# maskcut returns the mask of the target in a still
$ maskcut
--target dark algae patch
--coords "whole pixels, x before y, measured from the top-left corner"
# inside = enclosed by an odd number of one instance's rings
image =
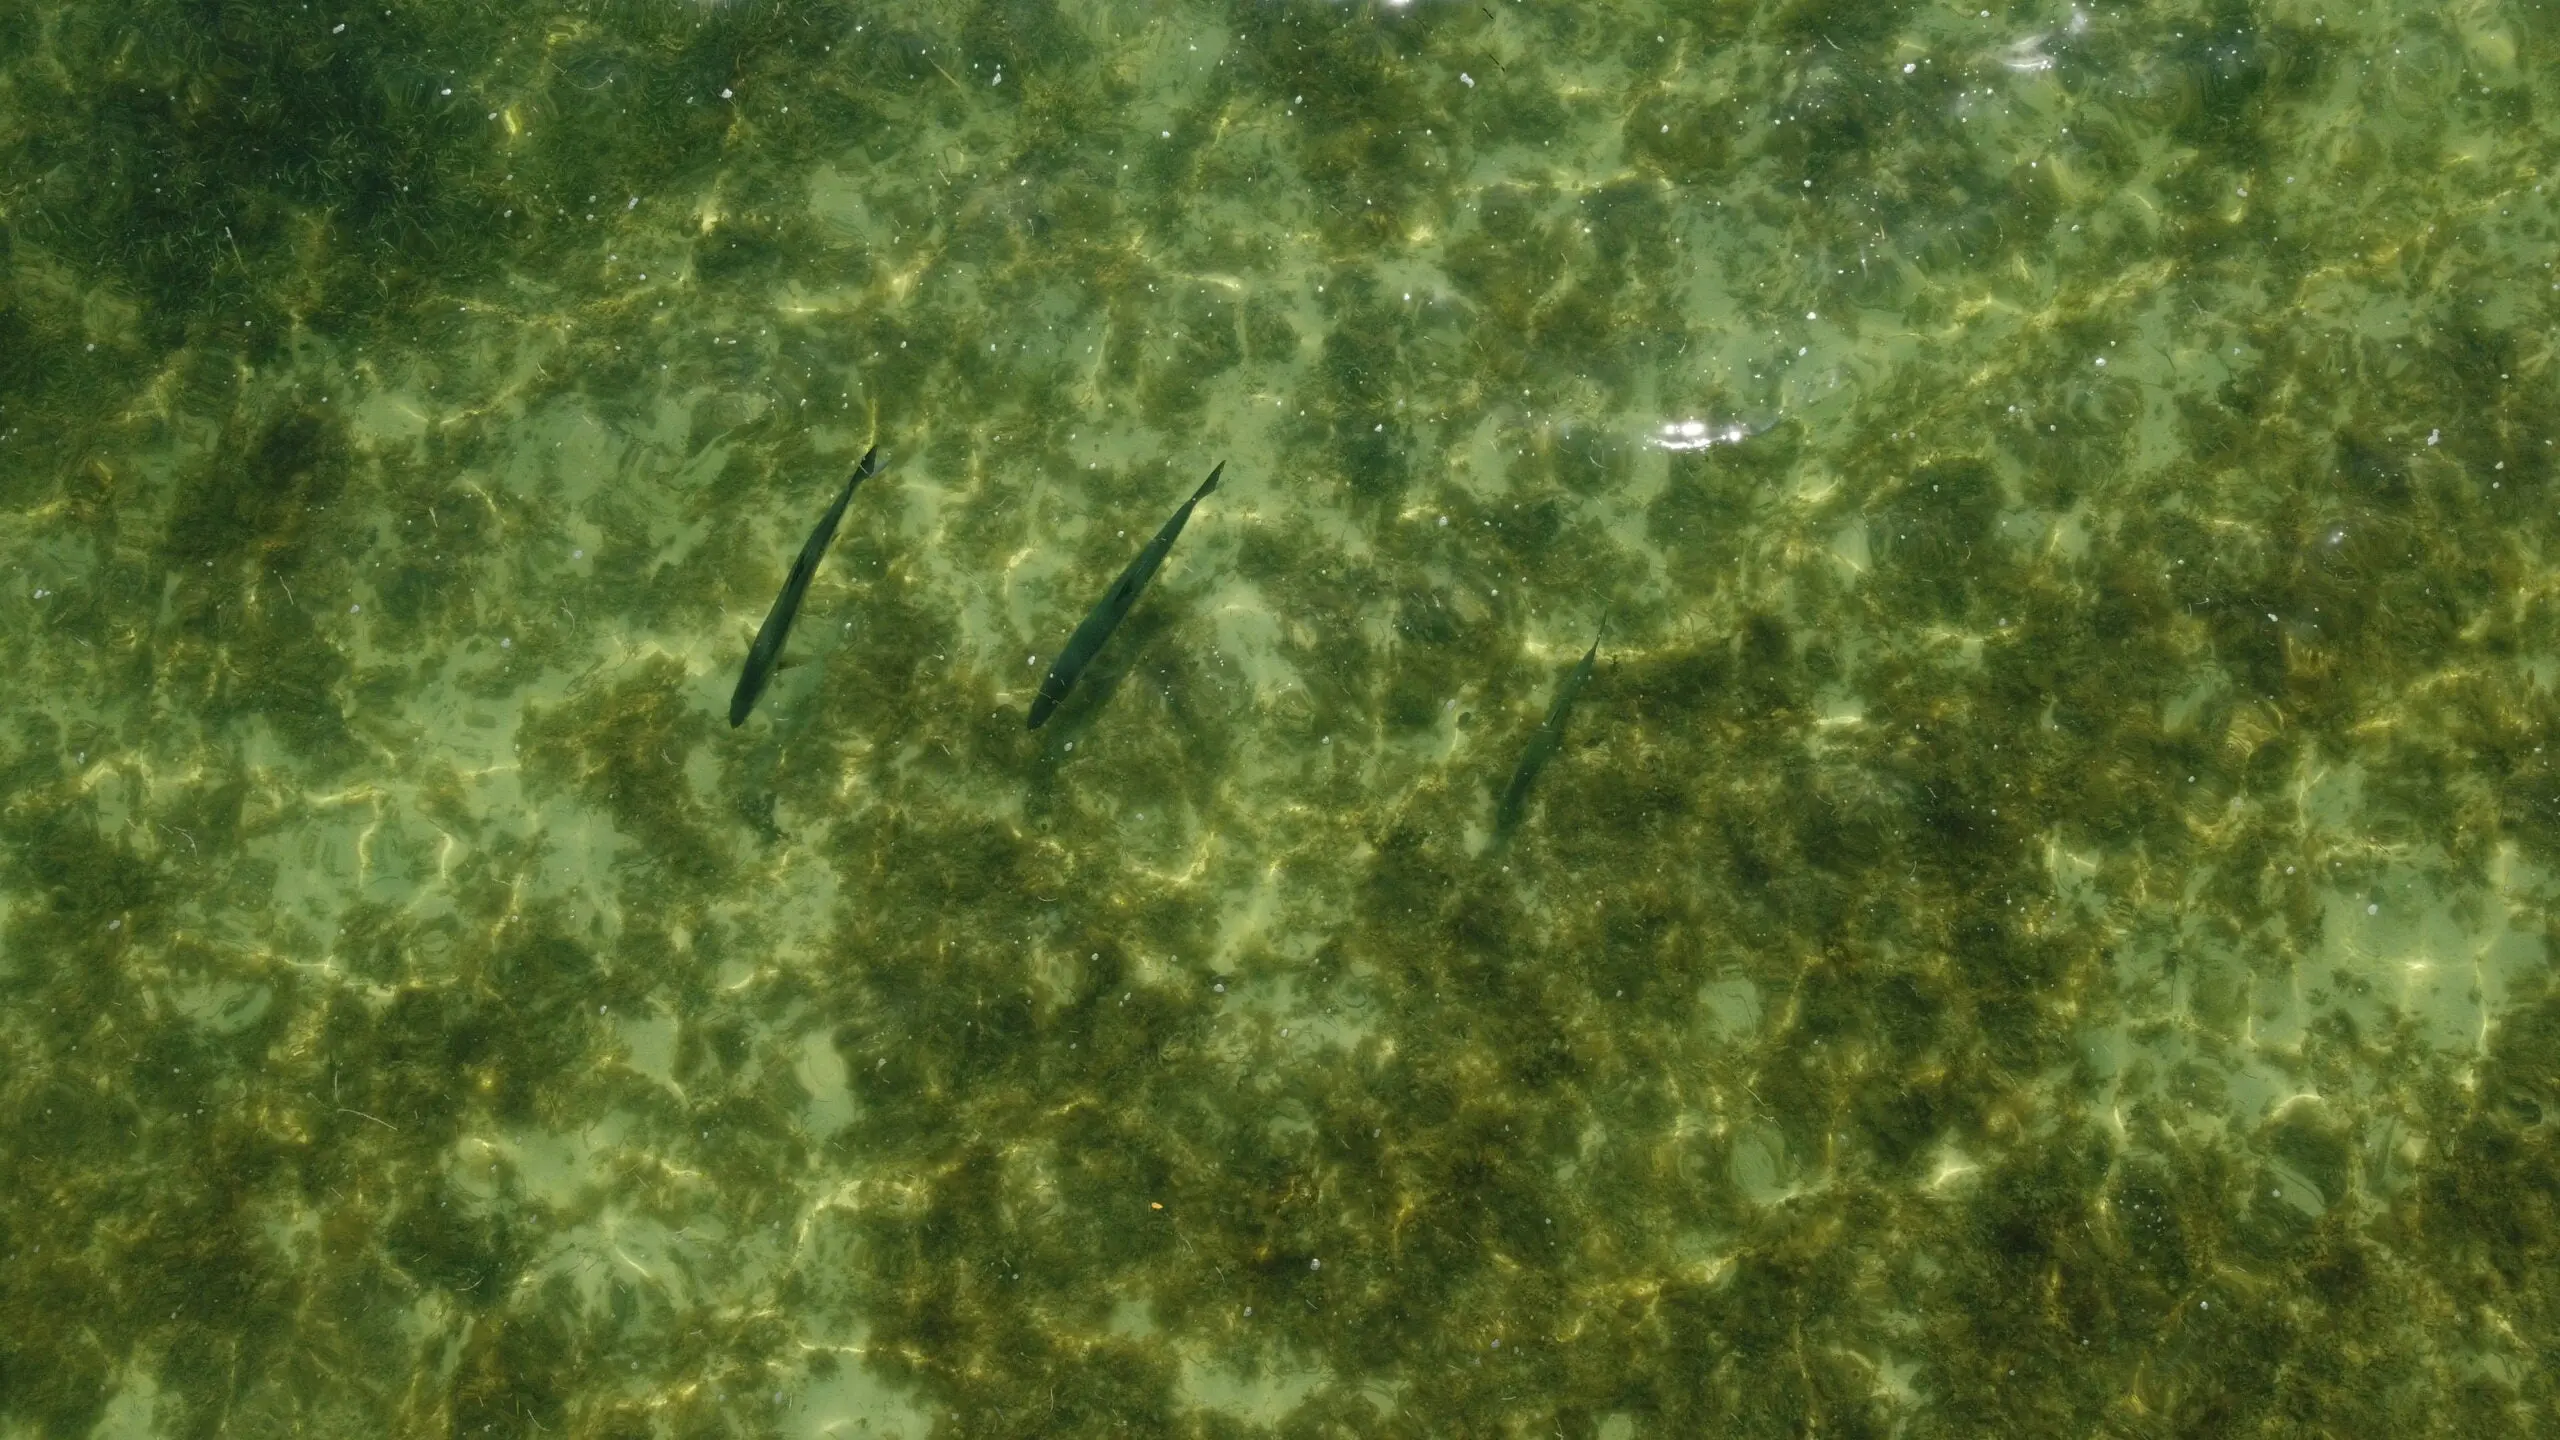
[[[0,1432],[35,1435],[1116,1436],[2538,1436],[2553,1431],[2560,1017],[2549,948],[2560,856],[2553,188],[2533,77],[2549,27],[2509,9],[1784,4],[1701,15],[1503,5],[861,6],[764,0],[128,8],[40,2],[0,22],[0,1161]],[[1045,726],[1023,727],[1069,627],[1221,456],[1233,467]],[[782,566],[874,438],[896,481],[863,486],[739,727],[721,723]]]

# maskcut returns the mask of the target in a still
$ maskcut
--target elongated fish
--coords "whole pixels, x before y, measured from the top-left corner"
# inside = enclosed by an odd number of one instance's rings
[[[1537,776],[1561,745],[1567,715],[1578,693],[1594,671],[1598,645],[1607,625],[1604,617],[1600,633],[1572,671],[1560,682],[1547,715],[1524,752],[1496,808],[1496,836],[1508,835],[1521,819],[1529,790]]]
[[[784,584],[752,644],[730,706],[729,718],[733,728],[742,725],[771,679],[789,631],[818,566],[837,529],[856,486],[878,469],[878,446],[869,449],[849,477],[841,493],[816,525],[793,563]]]
[[[1028,728],[1037,729],[1048,719],[1125,616],[1169,552],[1199,502],[1217,488],[1223,469],[1222,460],[1123,572],[1111,589],[1083,620],[1046,673],[1029,713]]]

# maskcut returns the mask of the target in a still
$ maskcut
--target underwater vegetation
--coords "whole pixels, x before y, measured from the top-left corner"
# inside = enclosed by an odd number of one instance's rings
[[[155,0],[118,12],[48,0],[0,18],[0,653],[0,1316],[0,1421],[2,1432],[682,1435],[2539,1435],[2553,1427],[2560,1018],[2549,953],[2560,851],[2550,182],[2532,62],[2553,36],[2522,12],[1802,4],[1598,13],[1513,5],[1106,7],[600,0],[319,10]],[[1217,455],[1235,468],[1047,725],[1023,726],[1063,635]],[[807,574],[786,579],[813,512],[876,436],[897,457]],[[777,586],[807,598],[744,725],[719,721]]]

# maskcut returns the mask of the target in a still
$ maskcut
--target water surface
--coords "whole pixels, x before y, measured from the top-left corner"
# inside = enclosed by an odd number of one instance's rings
[[[2560,578],[2555,578],[2552,11],[2532,5],[845,4],[822,0],[248,6],[31,2],[0,15],[0,905],[0,1435],[2533,1435],[2554,1425],[2560,1013],[2548,955],[2560,848]],[[1219,460],[1226,479],[1055,721],[1023,725],[1044,665],[1138,547]],[[857,492],[773,687],[742,729],[723,715],[748,644],[807,529],[875,440],[889,464]],[[1494,802],[1605,615],[1608,635],[1513,835],[1495,836]]]

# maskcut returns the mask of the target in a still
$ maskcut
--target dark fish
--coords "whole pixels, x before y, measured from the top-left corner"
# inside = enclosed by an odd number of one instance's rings
[[[1604,616],[1600,634],[1569,674],[1560,682],[1546,718],[1532,738],[1497,806],[1496,835],[1508,835],[1520,821],[1528,792],[1537,776],[1561,745],[1567,715],[1579,691],[1594,671],[1598,644],[1607,624]]]
[[[751,647],[729,709],[730,724],[741,726],[771,679],[791,626],[820,561],[838,527],[856,485],[877,472],[878,446],[869,449],[852,473],[842,491],[807,538]]]
[[[1224,467],[1220,461],[1197,491],[1182,505],[1124,571],[1109,592],[1084,619],[1046,673],[1029,713],[1028,728],[1038,729],[1053,712],[1128,612],[1182,531],[1196,505],[1217,487]]]

